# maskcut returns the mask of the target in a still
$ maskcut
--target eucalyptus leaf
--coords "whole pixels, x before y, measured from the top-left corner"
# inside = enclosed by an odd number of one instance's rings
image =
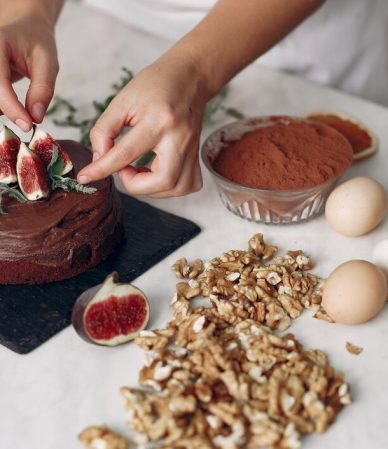
[[[3,183],[0,183],[0,214],[4,214],[8,213],[2,208],[2,199],[4,194],[6,194],[10,197],[15,199],[19,202],[21,203],[27,201],[26,197],[23,194],[20,190],[18,185],[14,185],[14,186]]]

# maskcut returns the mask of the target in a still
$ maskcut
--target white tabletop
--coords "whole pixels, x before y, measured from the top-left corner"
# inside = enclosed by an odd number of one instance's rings
[[[125,417],[118,391],[121,385],[137,386],[137,376],[142,360],[141,350],[131,344],[112,349],[87,344],[69,327],[28,355],[17,355],[0,345],[0,449],[66,449],[80,447],[76,440],[77,433],[86,425],[104,423],[117,430],[125,431]],[[316,260],[316,274],[325,276],[341,262],[354,258],[370,258],[374,245],[388,236],[387,221],[369,235],[355,239],[340,236],[329,228],[322,217],[304,224],[279,227],[254,224],[236,217],[223,207],[208,176],[204,173],[205,188],[199,193],[188,197],[165,200],[146,200],[153,205],[195,221],[203,229],[201,234],[134,281],[149,296],[152,312],[150,327],[163,326],[171,315],[169,301],[174,291],[175,279],[169,268],[178,257],[209,259],[228,249],[244,248],[249,237],[256,232],[263,232],[267,240],[278,245],[281,250],[304,249]],[[305,346],[319,348],[327,352],[336,368],[344,371],[353,391],[354,403],[339,414],[337,422],[325,435],[309,437],[304,441],[306,449],[325,449],[337,447],[343,449],[386,449],[388,445],[388,403],[385,398],[388,375],[388,341],[386,337],[388,310],[387,306],[381,315],[369,323],[354,327],[335,325],[312,319],[308,311],[290,327]],[[110,86],[118,77],[123,65],[136,71],[151,61],[170,44],[129,28],[111,18],[84,6],[70,2],[66,7],[58,27],[58,41],[62,69],[58,80],[57,93],[85,107],[96,99],[103,99]],[[388,188],[388,110],[380,106],[310,84],[293,77],[252,66],[246,70],[233,81],[227,103],[250,115],[275,114],[303,114],[311,110],[328,109],[354,114],[367,123],[379,136],[382,145],[377,156],[352,168],[347,176],[361,174],[373,176]],[[78,138],[77,131],[57,128],[48,119],[44,126],[58,138]],[[347,340],[365,348],[359,357],[348,354],[344,347]],[[217,127],[229,120],[220,113]],[[25,85],[20,84],[17,91],[22,92]]]

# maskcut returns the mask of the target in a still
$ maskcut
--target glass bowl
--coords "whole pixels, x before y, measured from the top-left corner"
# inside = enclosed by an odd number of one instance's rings
[[[204,142],[201,149],[201,157],[204,164],[211,174],[223,204],[233,213],[245,219],[257,222],[271,224],[279,224],[296,223],[308,220],[322,213],[327,198],[338,182],[344,172],[322,184],[309,188],[294,190],[277,190],[252,188],[233,182],[216,172],[213,168],[213,163],[220,151],[232,141],[238,140],[246,133],[274,123],[274,120],[287,120],[286,117],[261,117],[237,121],[227,125],[213,132]]]

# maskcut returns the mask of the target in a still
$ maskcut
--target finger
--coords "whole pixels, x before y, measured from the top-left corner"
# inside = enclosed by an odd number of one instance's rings
[[[126,167],[155,146],[154,138],[148,131],[148,127],[140,124],[126,133],[123,138],[108,151],[97,160],[93,162],[80,171],[78,175],[78,181],[84,184],[105,178],[118,171]]]
[[[150,195],[154,198],[165,198],[181,196],[199,191],[202,187],[202,177],[197,154],[195,153],[193,158],[192,151],[190,155],[184,162],[183,167],[180,176],[174,188],[169,190]]]
[[[97,160],[111,149],[114,145],[115,140],[127,122],[127,118],[126,114],[123,114],[122,105],[119,97],[116,97],[100,117],[93,127],[90,132],[90,137],[93,153],[93,161]]]
[[[36,53],[32,61],[32,65],[30,71],[30,77],[31,81],[26,98],[26,108],[35,122],[41,123],[54,93],[55,83],[59,68],[57,58],[55,54],[53,55],[46,51],[44,52]]]
[[[151,169],[148,167],[143,166],[139,167],[129,166],[125,168],[118,171],[118,175],[121,180],[125,172],[125,178],[128,180],[132,177],[142,173],[151,173]]]
[[[30,116],[18,99],[16,94],[12,87],[11,78],[10,62],[4,50],[0,49],[0,110],[24,132],[28,132],[32,127],[32,120]]]
[[[134,176],[132,172],[123,171],[119,173],[120,178],[124,186],[129,193],[133,195],[147,195],[152,196],[166,191],[170,191],[174,189],[181,175],[186,157],[187,153],[176,151],[175,147],[169,145],[164,149],[155,149],[157,155],[151,167],[151,173],[141,173]],[[166,145],[166,142],[162,142],[161,146]]]

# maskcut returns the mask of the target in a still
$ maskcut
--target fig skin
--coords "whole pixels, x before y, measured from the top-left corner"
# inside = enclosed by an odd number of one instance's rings
[[[129,342],[138,336],[139,332],[145,328],[149,320],[149,306],[148,301],[144,293],[136,287],[132,285],[118,282],[118,276],[117,272],[113,272],[108,276],[104,282],[87,290],[79,296],[74,305],[72,315],[72,323],[75,330],[81,338],[90,343],[102,346],[117,346]],[[144,303],[145,315],[139,327],[134,331],[127,334],[119,334],[108,339],[98,339],[91,336],[87,329],[88,324],[86,322],[87,315],[91,307],[95,304],[103,303],[113,297],[120,301],[120,298],[126,298],[132,295],[143,298]],[[120,294],[115,294],[117,290]]]
[[[34,124],[33,129],[33,135],[30,141],[29,146],[30,150],[37,154],[47,168],[49,164],[50,164],[53,152],[53,147],[56,147],[58,151],[58,159],[52,168],[53,173],[61,176],[69,173],[73,169],[73,165],[68,154],[65,151],[53,137],[45,131]]]
[[[49,180],[46,168],[40,158],[28,148],[26,144],[22,142],[19,149],[16,167],[18,182],[20,189],[28,201],[35,201],[43,198],[47,198],[50,194],[50,189]]]
[[[5,125],[0,133],[0,182],[6,184],[11,184],[17,182],[17,177],[16,168],[17,156],[20,146],[21,142],[14,132]]]

